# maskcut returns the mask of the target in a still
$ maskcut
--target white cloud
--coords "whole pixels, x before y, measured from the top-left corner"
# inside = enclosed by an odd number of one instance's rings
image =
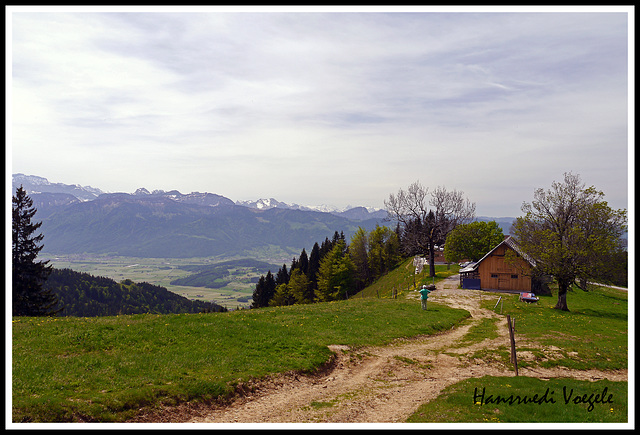
[[[545,187],[569,170],[608,188],[619,207],[626,207],[627,128],[627,27],[625,13],[518,13],[512,14],[406,13],[58,13],[12,14],[12,160],[14,172],[34,173],[61,182],[88,184],[108,190],[134,191],[137,187],[208,191],[243,200],[269,195],[288,202],[381,205],[388,195],[418,179],[465,191],[488,214],[516,213],[535,187]],[[502,185],[504,199],[495,200]]]

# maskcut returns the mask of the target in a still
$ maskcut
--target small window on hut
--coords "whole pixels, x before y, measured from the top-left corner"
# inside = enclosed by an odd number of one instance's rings
[[[518,275],[516,274],[512,274],[511,277],[513,279],[517,279],[518,277]]]
[[[491,278],[498,278],[498,274],[491,274]]]

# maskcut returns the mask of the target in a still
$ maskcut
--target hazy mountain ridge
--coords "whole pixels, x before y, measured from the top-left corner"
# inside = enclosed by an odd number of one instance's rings
[[[348,238],[361,226],[371,230],[379,222],[375,220],[353,222],[348,219],[326,213],[275,208],[262,211],[227,203],[213,206],[175,200],[163,195],[137,196],[125,194],[104,194],[94,201],[78,202],[58,207],[44,214],[42,229],[46,251],[58,253],[109,253],[122,256],[143,257],[204,257],[220,255],[237,255],[268,246],[277,246],[282,249],[297,253],[303,248],[311,249],[314,243],[331,237],[335,231],[343,231]]]
[[[138,257],[159,257],[176,258],[243,255],[273,246],[297,256],[303,248],[310,250],[316,242],[320,243],[326,238],[331,238],[335,232],[343,232],[348,239],[361,227],[370,232],[377,225],[391,225],[386,219],[386,211],[356,207],[341,211],[326,212],[303,206],[286,204],[275,199],[237,202],[221,195],[196,192],[183,194],[176,190],[169,191],[138,189],[133,193],[106,193],[97,188],[52,183],[41,177],[14,174],[13,187],[22,185],[33,200],[37,211],[36,218],[43,223],[41,230],[44,235],[45,252],[61,254],[90,253]],[[508,233],[513,218],[481,218],[477,220],[497,220],[504,233]]]
[[[502,230],[505,236],[510,233],[510,229],[512,225],[516,218],[514,217],[497,217],[477,216],[475,220],[484,222],[495,221]]]
[[[183,194],[176,190],[170,191],[139,189],[132,193],[105,193],[97,189],[59,183],[50,183],[46,178],[16,174],[13,183],[15,187],[22,185],[33,200],[37,210],[36,219],[43,221],[41,231],[45,235],[44,244],[46,252],[63,254],[80,253],[108,254],[137,257],[200,257],[237,255],[274,246],[296,255],[304,248],[311,249],[314,243],[332,237],[337,230],[349,238],[361,226],[369,230],[381,222],[378,218],[357,222],[332,214],[298,209],[270,207],[263,210],[237,205],[231,199],[216,194],[195,192]],[[87,199],[100,191],[99,195],[92,199]]]

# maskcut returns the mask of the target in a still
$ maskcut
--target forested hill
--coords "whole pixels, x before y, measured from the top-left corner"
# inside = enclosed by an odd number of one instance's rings
[[[158,314],[214,312],[226,311],[226,308],[214,303],[199,301],[193,301],[169,291],[165,288],[144,282],[138,283],[128,280],[119,283],[109,278],[92,276],[86,273],[76,272],[69,269],[54,269],[45,283],[44,287],[53,291],[57,296],[59,300],[58,308],[63,308],[58,315],[63,316],[93,317],[98,316],[110,316],[130,314],[143,314],[147,313]]]

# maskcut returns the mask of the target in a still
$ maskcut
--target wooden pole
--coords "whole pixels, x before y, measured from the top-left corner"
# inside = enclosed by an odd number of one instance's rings
[[[515,371],[515,375],[518,376],[518,371],[517,358],[515,344],[514,332],[512,326],[510,315],[507,314],[507,320],[509,331],[510,336],[511,354],[511,361],[514,365]]]

